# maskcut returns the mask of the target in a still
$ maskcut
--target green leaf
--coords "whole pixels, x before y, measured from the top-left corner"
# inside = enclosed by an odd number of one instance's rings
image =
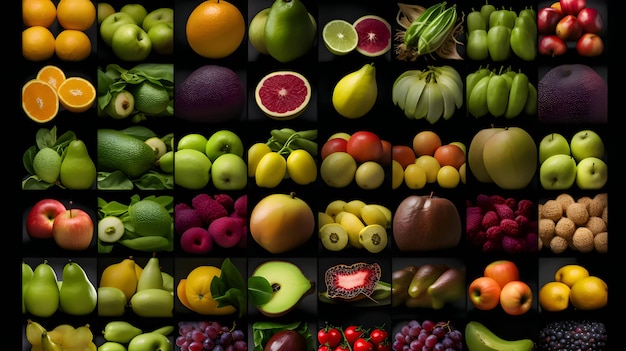
[[[246,290],[245,284],[241,273],[229,258],[225,258],[221,266],[221,273],[219,277],[214,277],[211,282],[210,290],[213,297],[218,303],[220,307],[231,305],[237,309],[239,313],[239,317],[243,316],[246,306],[246,298],[245,294]]]
[[[98,179],[97,184],[99,190],[131,190],[135,187],[133,183],[122,171],[115,171],[113,172],[98,172]]]
[[[264,304],[268,302],[272,295],[272,289],[271,285],[267,279],[263,277],[259,276],[252,276],[248,278],[248,293],[251,303],[255,306],[259,306]]]
[[[252,330],[253,328],[254,347],[254,351],[263,351],[264,346],[271,337],[271,336],[280,331],[285,330],[295,330],[304,336],[307,341],[307,350],[313,350],[313,338],[306,322],[299,322],[285,323],[266,321],[258,321],[253,323]]]

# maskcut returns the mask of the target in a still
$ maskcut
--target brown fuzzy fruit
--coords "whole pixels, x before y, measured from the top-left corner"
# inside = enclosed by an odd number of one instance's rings
[[[608,228],[608,206],[605,206],[602,213],[601,217],[607,225]]]
[[[553,199],[550,199],[545,202],[542,207],[542,212],[543,218],[547,218],[552,220],[556,222],[562,217],[564,212],[560,203]]]
[[[572,242],[575,248],[582,253],[586,253],[590,252],[594,250],[594,236],[592,232],[588,228],[582,227],[578,227],[574,233],[572,237]]]
[[[558,195],[555,200],[561,204],[563,211],[571,204],[576,202],[574,198],[569,194],[565,193],[561,193],[563,194]]]
[[[456,206],[449,200],[443,197],[408,195],[398,206],[393,216],[393,238],[399,250],[403,252],[410,252],[436,250],[452,248],[457,246],[461,240],[462,226],[460,216]]]
[[[593,199],[592,198],[588,196],[581,196],[576,202],[585,204],[588,207],[589,202]]]
[[[591,199],[588,203],[587,209],[588,209],[589,216],[601,216],[604,209],[604,205],[601,201],[600,199]]]
[[[539,219],[538,229],[539,228],[538,232],[540,240],[548,247],[550,241],[556,234],[556,226],[555,222],[547,218]]]
[[[595,201],[596,200],[598,200],[606,207],[608,204],[608,194],[606,193],[599,193],[594,196]]]
[[[556,254],[559,254],[563,252],[568,248],[568,244],[567,240],[559,236],[554,236],[550,242],[549,246],[551,251]]]
[[[570,240],[574,233],[576,229],[576,224],[570,219],[566,217],[563,217],[557,221],[555,227],[555,232],[556,236],[558,236],[567,240]]]
[[[601,232],[603,232],[607,231],[607,227],[606,224],[602,218],[595,216],[591,216],[585,225],[585,227],[589,229],[595,235]]]
[[[595,235],[594,240],[594,247],[597,252],[602,253],[606,253],[608,250],[608,232],[603,232]]]
[[[589,213],[588,213],[586,205],[582,203],[577,202],[569,206],[568,207],[565,212],[566,217],[572,220],[576,225],[580,226],[584,225],[587,221],[589,217]]]

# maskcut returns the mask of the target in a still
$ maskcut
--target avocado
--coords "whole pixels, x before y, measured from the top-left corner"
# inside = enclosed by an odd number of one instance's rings
[[[133,179],[142,175],[152,168],[155,164],[156,160],[154,152],[152,148],[142,140],[114,129],[98,129],[97,136],[97,165],[98,171],[108,171],[110,172],[118,170],[126,174],[129,178]]]

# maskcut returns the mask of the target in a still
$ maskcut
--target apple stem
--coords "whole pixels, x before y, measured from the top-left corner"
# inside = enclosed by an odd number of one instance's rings
[[[290,192],[290,195],[292,199],[295,198],[295,192],[291,191],[293,192]]]

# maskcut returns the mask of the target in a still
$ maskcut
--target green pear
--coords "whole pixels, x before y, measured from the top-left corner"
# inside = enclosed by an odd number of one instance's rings
[[[312,21],[306,8],[300,0],[275,0],[271,7],[265,23],[264,38],[265,47],[270,55],[277,60],[283,63],[289,62],[301,57],[307,53],[313,46],[316,35],[316,23]]]
[[[43,262],[37,265],[33,271],[33,276],[24,293],[24,301],[26,309],[28,312],[38,317],[50,317],[59,309],[60,303],[60,295],[57,283],[57,279],[56,272],[46,259]]]
[[[95,309],[97,305],[97,292],[95,286],[92,284],[83,268],[77,263],[70,260],[65,264],[63,271],[63,283],[60,289],[60,308],[66,313],[72,315],[86,315],[92,313]]]
[[[154,253],[151,258],[149,258],[138,280],[137,285],[137,292],[148,289],[163,289],[163,278],[161,272],[159,260]]]
[[[173,294],[163,289],[143,289],[145,290],[138,291],[132,296],[130,303],[132,310],[135,314],[141,317],[172,317],[173,315],[174,298]]]
[[[85,143],[81,140],[76,139],[70,142],[64,151],[64,155],[61,163],[60,174],[60,180],[62,185],[71,190],[80,190],[89,189],[95,182],[97,173],[95,165],[89,154]]]
[[[97,351],[127,351],[126,346],[123,344],[116,342],[107,341],[98,347]]]
[[[123,291],[115,287],[99,287],[97,290],[97,311],[99,316],[104,317],[116,317],[123,316],[125,313],[128,300],[127,299]]]
[[[26,313],[27,312],[24,300],[25,291],[33,276],[34,272],[32,268],[28,263],[24,262],[22,262],[22,313]]]
[[[161,271],[163,272],[161,272],[163,283],[163,289],[173,293],[174,291],[174,280],[173,276],[166,272]]]
[[[109,321],[105,326],[103,333],[105,340],[124,344],[130,342],[134,337],[143,333],[143,331],[139,328],[129,322],[125,321]]]

